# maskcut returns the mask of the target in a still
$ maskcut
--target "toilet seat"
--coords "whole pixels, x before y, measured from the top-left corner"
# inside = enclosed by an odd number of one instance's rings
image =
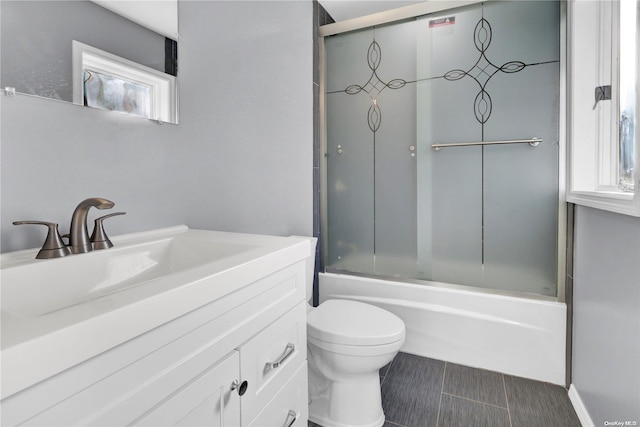
[[[392,345],[405,338],[405,329],[403,321],[395,315],[378,307],[363,303],[347,300],[328,300],[308,314],[307,321],[307,329],[308,339],[320,347],[330,351],[335,351],[361,354],[365,349],[360,347]]]
[[[374,356],[378,356],[384,354],[397,352],[404,342],[404,339],[385,344],[367,346],[339,344],[318,340],[308,335],[307,341],[310,344],[324,351],[332,353],[336,353],[344,355],[365,357]]]

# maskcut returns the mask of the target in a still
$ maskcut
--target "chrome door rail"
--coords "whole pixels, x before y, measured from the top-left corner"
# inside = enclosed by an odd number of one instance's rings
[[[473,146],[495,145],[506,144],[518,144],[527,143],[533,147],[539,145],[543,139],[534,137],[529,139],[512,140],[490,141],[482,141],[461,143],[441,144],[433,144],[431,148],[435,151],[439,151],[441,148],[448,147]]]

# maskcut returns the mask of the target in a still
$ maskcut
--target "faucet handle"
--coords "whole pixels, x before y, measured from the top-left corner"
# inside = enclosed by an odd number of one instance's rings
[[[103,222],[106,219],[114,216],[127,214],[125,212],[116,212],[95,219],[95,223],[93,232],[90,239],[94,250],[105,249],[109,248],[113,246],[104,229]]]
[[[36,256],[36,259],[48,259],[62,257],[70,254],[71,253],[69,249],[64,243],[61,238],[58,231],[58,224],[44,221],[14,221],[13,225],[27,225],[31,224],[48,226],[48,233],[45,241],[42,247]]]

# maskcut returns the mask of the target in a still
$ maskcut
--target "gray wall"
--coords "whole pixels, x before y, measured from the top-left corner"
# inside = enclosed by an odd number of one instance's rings
[[[574,281],[573,382],[595,425],[602,426],[605,421],[640,421],[640,219],[584,207],[577,207],[575,217]]]
[[[34,219],[58,222],[66,233],[73,208],[84,198],[99,196],[116,201],[115,210],[127,211],[127,216],[112,218],[105,224],[108,232],[114,235],[185,223],[191,227],[282,235],[294,234],[311,235],[313,230],[312,192],[312,118],[312,2],[262,2],[180,1],[179,6],[180,32],[180,125],[158,125],[142,119],[27,96],[1,97],[1,231],[3,252],[39,246],[45,237],[45,227],[11,225],[13,220]],[[94,209],[90,219],[105,213]]]

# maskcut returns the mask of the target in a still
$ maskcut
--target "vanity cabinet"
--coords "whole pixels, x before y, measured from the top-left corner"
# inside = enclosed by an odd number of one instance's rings
[[[305,261],[300,261],[235,291],[77,365],[2,400],[2,426],[163,426],[306,426],[308,415],[306,347]]]

